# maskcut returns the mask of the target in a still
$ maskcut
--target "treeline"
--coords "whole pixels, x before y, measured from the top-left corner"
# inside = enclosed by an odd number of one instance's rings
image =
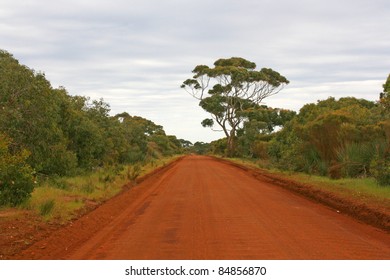
[[[129,164],[153,159],[182,152],[183,146],[188,145],[188,141],[178,139],[174,136],[166,135],[162,127],[144,118],[123,113],[115,116],[109,116],[110,106],[102,100],[92,100],[87,97],[69,95],[65,88],[53,88],[43,73],[37,72],[21,64],[8,52],[0,50],[0,205],[15,205],[21,202],[29,196],[34,187],[34,182],[41,176],[69,176],[92,170],[97,167],[118,164]]]
[[[376,102],[348,97],[337,100],[331,97],[326,100],[319,101],[315,104],[308,104],[302,107],[298,114],[290,111],[260,107],[247,115],[243,126],[237,134],[237,149],[236,156],[262,159],[269,166],[281,169],[327,176],[335,179],[345,177],[364,177],[371,176],[375,177],[380,185],[390,185],[390,75],[383,87],[383,91],[380,95],[380,101]],[[221,155],[226,154],[226,139],[212,142],[207,148],[201,145],[202,150]]]

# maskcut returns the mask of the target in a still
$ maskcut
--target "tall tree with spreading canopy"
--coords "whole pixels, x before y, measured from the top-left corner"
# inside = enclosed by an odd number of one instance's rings
[[[212,68],[205,65],[199,65],[195,67],[193,71],[194,75],[192,79],[185,80],[181,86],[183,88],[194,97],[200,101],[199,105],[206,111],[210,113],[213,118],[203,120],[201,124],[205,127],[213,127],[215,122],[221,127],[227,138],[227,156],[233,156],[235,152],[236,140],[236,133],[246,118],[245,112],[259,105],[265,98],[276,94],[290,82],[287,79],[274,70],[267,68],[263,68],[260,70],[255,70],[256,64],[240,57],[233,57],[228,59],[220,59],[215,62]]]

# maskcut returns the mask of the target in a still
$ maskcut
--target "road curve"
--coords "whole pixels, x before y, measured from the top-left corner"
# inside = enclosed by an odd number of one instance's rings
[[[272,184],[260,181],[243,170],[228,164],[208,157],[198,156],[187,156],[165,172],[146,180],[123,195],[110,207],[122,207],[121,212],[102,228],[86,240],[68,250],[60,252],[53,256],[48,255],[44,258],[89,259],[274,259],[390,259],[390,235],[383,231],[361,223],[324,206],[320,205]],[[72,225],[82,229],[88,222],[84,219],[83,223]],[[103,205],[99,211],[105,213],[104,207],[108,206]],[[127,200],[120,204],[120,199]],[[93,218],[93,212],[88,215]]]

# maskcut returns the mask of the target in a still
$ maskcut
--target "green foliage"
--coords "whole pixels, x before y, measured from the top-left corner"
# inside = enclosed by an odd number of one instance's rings
[[[254,158],[267,159],[268,157],[268,151],[269,143],[265,141],[254,141],[251,146],[251,151]]]
[[[113,117],[109,116],[110,106],[102,100],[92,100],[86,97],[69,95],[64,88],[53,89],[43,73],[37,72],[22,65],[10,54],[0,50],[0,132],[5,133],[13,139],[13,149],[18,150],[27,149],[31,154],[26,160],[39,175],[54,176],[68,176],[91,170],[97,167],[119,163],[134,163],[156,157],[175,154],[181,152],[181,143],[173,136],[167,136],[162,127],[146,119],[123,113]]]
[[[388,130],[386,134],[387,136],[387,142],[378,143],[375,147],[376,153],[371,162],[370,172],[377,181],[380,186],[390,186],[390,135]],[[390,126],[389,122],[386,123]]]
[[[369,171],[370,163],[376,154],[376,153],[373,143],[357,143],[353,142],[347,144],[338,150],[338,161],[341,166],[342,172],[342,177],[351,177],[366,176]]]
[[[161,126],[157,125],[151,121],[137,116],[131,116],[127,113],[117,114],[114,118],[120,123],[119,127],[126,143],[123,147],[121,155],[121,161],[125,163],[134,163],[155,158],[176,154],[181,152],[181,142],[174,136],[167,136]]]
[[[267,158],[268,156],[265,151],[259,152],[259,146],[255,143],[263,142],[262,146],[266,145],[265,142],[272,140],[272,133],[275,129],[283,127],[286,123],[295,117],[296,113],[292,111],[288,110],[266,107],[268,106],[257,106],[242,112],[242,116],[246,118],[243,123],[243,127],[237,130],[238,142],[238,150],[240,155],[246,157],[255,157]]]
[[[213,127],[214,123],[214,120],[209,118],[205,119],[201,122],[201,123],[203,127]]]
[[[52,193],[73,191],[74,187],[65,176],[72,176],[90,173],[103,167],[108,171],[101,179],[97,188],[95,180],[88,180],[79,185],[79,191],[90,196],[96,196],[109,191],[108,183],[112,184],[118,173],[116,166],[131,163],[136,165],[169,155],[181,153],[183,148],[192,145],[189,141],[166,135],[162,127],[147,119],[123,113],[113,117],[109,115],[110,106],[102,100],[95,100],[77,95],[70,96],[64,88],[53,88],[42,72],[37,72],[21,64],[8,52],[0,50],[0,205],[17,205],[27,200],[34,189],[34,181],[42,179],[42,183],[48,183]],[[59,211],[63,204],[53,202],[44,194],[36,206],[41,215],[49,215],[54,209]],[[139,170],[132,171],[131,177],[138,176]],[[81,203],[71,202],[78,207]]]
[[[225,138],[221,138],[223,139],[216,140],[211,142],[209,146],[210,150],[211,150],[212,154],[220,155],[222,156],[226,154],[227,146],[227,139]]]
[[[28,160],[29,163],[37,172],[48,173],[54,172],[50,169],[58,160],[58,155],[67,150],[67,143],[60,126],[60,111],[61,97],[52,89],[50,84],[46,79],[43,73],[36,72],[22,65],[8,53],[0,51],[0,90],[1,94],[0,99],[0,131],[10,136],[18,149],[26,148],[32,153]],[[65,156],[63,161],[67,160],[72,161],[71,157]],[[69,161],[66,165],[73,165]]]
[[[380,95],[380,102],[381,104],[384,108],[384,113],[388,116],[390,116],[390,73],[385,83],[384,85],[383,83],[383,91]]]
[[[382,114],[380,106],[376,103],[361,99],[349,97],[338,100],[331,98],[321,101],[316,104],[307,104],[300,110],[299,114],[283,127],[270,142],[269,153],[273,162],[281,168],[313,174],[328,175],[333,178],[350,177],[362,177],[374,174],[381,164],[376,168],[372,167],[374,158],[383,159],[389,142],[389,135],[387,131],[387,123]]]
[[[231,149],[231,143],[236,144],[235,154],[241,157],[261,159],[267,165],[271,164],[275,167],[285,170],[303,172],[313,175],[329,176],[334,179],[339,179],[344,177],[357,178],[372,176],[377,180],[378,184],[389,185],[390,139],[390,112],[386,103],[389,95],[390,85],[390,75],[384,85],[380,103],[351,97],[345,97],[338,100],[332,97],[312,104],[307,104],[302,107],[298,114],[292,111],[261,106],[254,102],[226,95],[226,91],[232,91],[236,85],[244,81],[248,76],[246,67],[254,67],[250,63],[239,59],[216,61],[215,69],[204,66],[194,68],[195,78],[182,83],[184,88],[200,93],[200,105],[207,111],[213,113],[213,119],[207,119],[202,122],[202,126],[210,126],[223,120],[224,113],[230,102],[236,104],[232,108],[234,114],[240,118],[240,126],[236,127],[235,134],[226,134],[226,138],[214,141],[210,145],[210,152],[220,155],[228,154]],[[210,82],[207,78],[228,77],[229,83],[221,84],[215,84],[208,92],[209,96],[204,98],[204,85],[209,86]]]
[[[127,174],[127,179],[133,182],[138,178],[141,173],[142,170],[141,165],[137,164],[135,164],[133,165],[128,167]]]
[[[256,71],[256,64],[245,59],[237,57],[233,57],[228,59],[220,59],[215,62],[213,68],[203,65],[196,66],[193,71],[193,78],[185,80],[181,87],[187,90],[191,95],[200,100],[199,104],[203,109],[211,114],[212,119],[207,119],[202,122],[203,126],[211,127],[215,124],[219,125],[225,134],[227,139],[227,156],[233,156],[236,152],[237,136],[237,132],[246,118],[245,113],[246,111],[259,106],[263,99],[279,92],[289,81],[277,72],[267,68]]]
[[[192,147],[190,147],[189,151],[193,153],[199,154],[201,155],[206,154],[210,152],[210,148],[211,144],[203,142],[199,142],[199,140],[197,143],[196,141]]]
[[[372,164],[372,174],[375,179],[380,186],[390,186],[390,160],[388,159],[377,159],[377,158],[372,161],[371,166]]]
[[[28,198],[29,198],[34,188],[33,170],[26,162],[29,154],[26,150],[16,151],[12,151],[12,144],[10,138],[0,133],[0,206],[7,205],[15,206],[23,202]]]

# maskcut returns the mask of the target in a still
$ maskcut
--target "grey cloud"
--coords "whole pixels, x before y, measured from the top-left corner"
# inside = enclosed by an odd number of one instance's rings
[[[182,81],[191,76],[191,71],[197,63],[210,65],[219,57],[241,56],[255,62],[260,67],[271,67],[287,77],[292,82],[280,94],[265,101],[273,107],[285,107],[297,110],[306,103],[331,96],[354,95],[374,101],[381,85],[390,71],[390,39],[386,26],[390,26],[390,3],[386,0],[330,0],[326,1],[300,0],[218,0],[214,1],[198,0],[118,0],[94,1],[82,0],[54,1],[42,0],[14,1],[0,0],[0,47],[9,51],[24,64],[34,69],[44,71],[54,86],[64,85],[71,94],[86,95],[96,98],[103,98],[111,105],[113,113],[124,111],[151,119],[160,124],[170,133],[192,141],[216,139],[221,136],[201,127],[199,122],[208,116],[188,94],[179,88]]]

